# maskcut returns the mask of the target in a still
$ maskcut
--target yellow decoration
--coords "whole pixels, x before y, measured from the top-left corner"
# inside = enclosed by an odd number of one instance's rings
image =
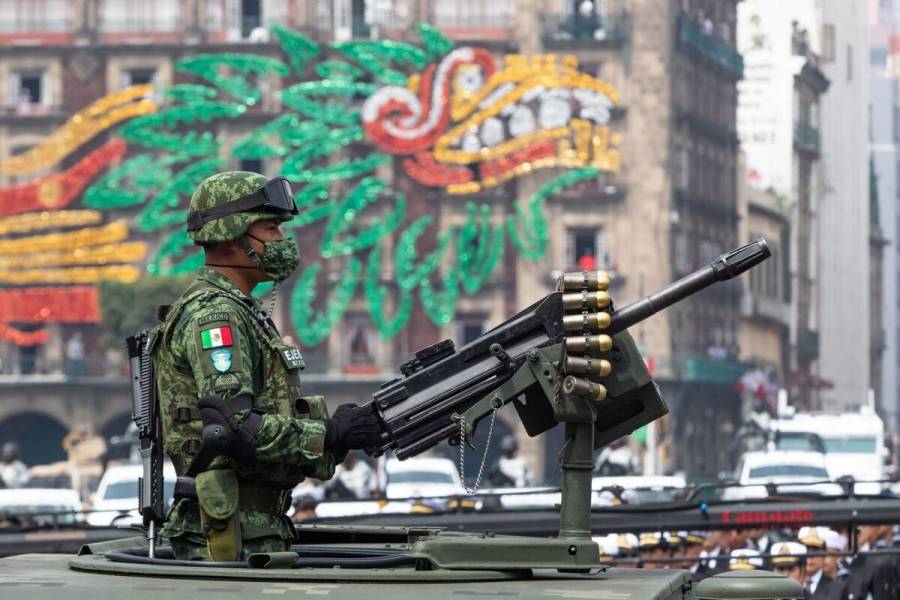
[[[73,210],[71,211],[47,211],[26,213],[3,218],[0,218],[0,235],[4,235],[16,233],[26,233],[37,230],[92,225],[100,223],[102,219],[102,212],[93,210]]]
[[[128,232],[125,220],[119,220],[100,227],[92,228],[85,228],[71,232],[57,233],[13,239],[0,240],[0,255],[18,255],[57,250],[71,250],[96,245],[123,241],[127,236]]]
[[[52,179],[47,179],[40,184],[37,191],[38,202],[44,206],[51,209],[59,206],[63,196],[63,190],[62,185],[58,180]]]
[[[152,84],[132,86],[121,91],[110,94],[96,101],[72,117],[41,144],[32,148],[25,153],[0,161],[0,172],[9,175],[19,175],[33,173],[52,166],[64,158],[74,150],[107,128],[129,118],[154,112],[158,109],[157,104],[146,98],[153,90]],[[52,191],[48,191],[47,201],[51,202],[56,198]],[[49,207],[54,205],[50,203],[45,204]]]
[[[93,283],[103,280],[110,280],[125,283],[132,283],[138,280],[140,276],[140,268],[132,266],[116,265],[114,266],[61,268],[51,269],[26,269],[20,270],[0,269],[0,283],[18,285],[49,284],[80,284]]]
[[[592,166],[605,171],[617,171],[620,166],[620,154],[616,147],[621,139],[620,134],[610,134],[608,126],[593,126],[587,121],[577,119],[572,121],[571,127],[545,131],[539,133],[550,134],[542,137],[556,137],[559,132],[573,135],[575,143],[574,147],[568,137],[558,140],[557,156],[544,158],[518,165],[496,176],[485,177],[480,180],[461,184],[451,184],[447,186],[448,193],[453,195],[470,194],[498,185],[514,177],[542,168],[557,167],[578,168],[586,166]],[[523,144],[510,152],[523,148],[530,144],[533,140],[529,138],[529,143]],[[524,136],[519,139],[525,139],[530,136]]]
[[[407,81],[407,87],[410,91],[414,93],[418,93],[421,82],[421,76],[417,73],[415,73],[410,75]]]
[[[528,57],[520,55],[506,55],[504,69],[493,74],[477,93],[467,94],[458,90],[451,102],[451,116],[454,121],[461,121],[452,129],[440,137],[435,144],[434,157],[441,163],[466,164],[495,159],[525,147],[539,140],[566,137],[572,134],[572,126],[550,130],[536,131],[490,148],[484,148],[475,152],[451,149],[451,145],[468,132],[477,130],[484,121],[499,114],[508,106],[516,102],[535,88],[553,89],[566,88],[589,90],[606,95],[614,104],[619,102],[619,94],[612,86],[578,70],[578,60],[572,56],[559,57],[551,54]],[[501,96],[486,106],[482,106],[485,100],[496,94]],[[504,93],[505,87],[510,89]]]
[[[108,244],[99,246],[30,255],[0,257],[0,269],[10,269],[21,266],[34,267],[52,267],[78,265],[102,265],[131,262],[143,259],[146,255],[147,249],[147,244],[143,242],[129,242],[118,244]]]

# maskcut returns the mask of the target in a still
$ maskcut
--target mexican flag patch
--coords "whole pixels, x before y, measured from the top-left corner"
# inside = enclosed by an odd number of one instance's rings
[[[230,325],[221,327],[204,330],[200,333],[201,337],[202,349],[208,349],[226,346],[231,346],[233,343]]]

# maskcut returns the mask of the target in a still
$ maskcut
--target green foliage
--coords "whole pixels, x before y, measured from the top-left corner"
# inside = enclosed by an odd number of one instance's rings
[[[108,348],[123,349],[124,339],[138,330],[155,326],[158,322],[156,315],[158,305],[170,304],[176,300],[193,279],[192,275],[178,277],[168,276],[144,277],[135,283],[129,284],[110,281],[104,281],[99,284],[99,299],[101,314],[101,326],[103,330],[103,342]]]

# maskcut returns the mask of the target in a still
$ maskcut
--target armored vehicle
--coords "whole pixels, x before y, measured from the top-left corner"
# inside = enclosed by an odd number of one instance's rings
[[[162,482],[153,390],[136,384],[134,414],[142,440],[143,470],[140,501],[146,535],[84,545],[77,556],[27,554],[0,559],[0,597],[93,599],[99,592],[111,598],[179,598],[212,595],[354,598],[460,598],[465,597],[667,599],[699,597],[688,571],[611,568],[601,564],[598,545],[592,540],[591,500],[592,451],[665,414],[668,410],[626,328],[709,285],[736,276],[770,256],[764,239],[721,256],[708,266],[641,300],[617,311],[605,291],[609,282],[603,272],[567,273],[560,278],[557,290],[459,350],[448,339],[421,351],[400,369],[403,376],[380,387],[371,400],[383,426],[382,444],[370,451],[377,455],[391,451],[401,460],[421,453],[446,440],[464,449],[479,422],[488,421],[489,437],[498,411],[511,402],[529,435],[536,436],[562,422],[567,440],[560,456],[561,484],[558,530],[553,537],[525,537],[490,532],[461,532],[434,526],[309,525],[299,527],[298,543],[288,552],[256,554],[241,562],[189,562],[174,559],[171,550],[157,541],[156,532],[162,513]],[[802,598],[800,586],[773,575],[706,584],[702,597]],[[147,368],[139,335],[131,341],[132,368],[136,383]],[[204,432],[204,444],[223,432]]]

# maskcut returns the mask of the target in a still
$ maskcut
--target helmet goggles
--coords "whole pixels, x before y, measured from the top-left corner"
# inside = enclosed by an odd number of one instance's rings
[[[299,214],[288,179],[279,175],[269,180],[259,189],[234,201],[197,212],[189,213],[187,219],[187,231],[196,231],[202,228],[206,223],[229,215],[246,212],[270,212],[274,214],[287,213],[294,215]]]

